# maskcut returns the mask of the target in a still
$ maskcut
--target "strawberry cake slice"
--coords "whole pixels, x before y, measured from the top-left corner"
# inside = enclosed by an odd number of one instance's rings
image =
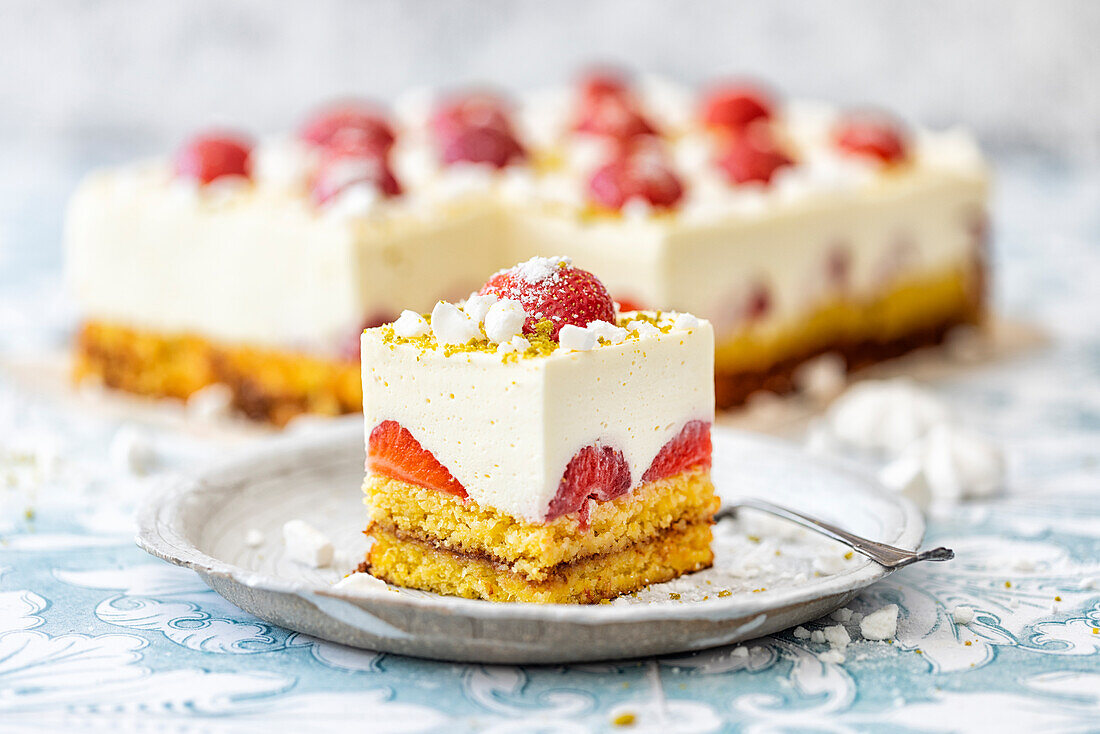
[[[471,598],[548,603],[593,603],[711,566],[711,523],[719,502],[710,479],[711,447],[710,430],[714,412],[713,335],[710,323],[685,313],[619,312],[601,281],[560,258],[535,258],[497,274],[463,303],[438,302],[430,315],[406,311],[393,323],[365,330],[361,342],[367,449],[366,499],[372,545],[361,570],[396,585]]]

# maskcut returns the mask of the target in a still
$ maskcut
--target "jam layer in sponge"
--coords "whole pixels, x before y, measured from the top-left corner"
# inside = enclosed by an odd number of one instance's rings
[[[364,485],[370,520],[368,534],[420,540],[438,550],[483,558],[535,583],[551,578],[559,566],[589,557],[619,552],[659,535],[679,523],[709,523],[719,506],[708,468],[698,467],[668,478],[641,484],[631,492],[613,500],[592,503],[586,528],[575,515],[560,517],[548,523],[530,523],[469,500],[375,474],[368,477]]]
[[[388,583],[447,595],[496,601],[550,603],[594,603],[636,590],[650,584],[668,581],[683,574],[707,568],[713,563],[711,522],[707,520],[695,522],[677,522],[656,536],[610,553],[590,556],[553,567],[544,580],[533,581],[488,558],[460,554],[437,547],[418,539],[408,539],[376,529],[371,532],[374,542],[368,554],[365,570]]]

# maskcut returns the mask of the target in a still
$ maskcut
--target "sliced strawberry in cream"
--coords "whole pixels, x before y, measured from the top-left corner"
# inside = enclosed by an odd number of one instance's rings
[[[695,420],[687,423],[676,437],[665,444],[642,477],[642,481],[650,482],[674,476],[695,467],[710,467],[712,457],[711,424],[705,421]]]
[[[557,493],[550,503],[546,520],[551,521],[559,517],[584,511],[589,499],[603,502],[621,496],[629,490],[631,482],[629,469],[622,452],[609,446],[587,446],[576,453],[567,466],[560,483]],[[582,518],[582,525],[586,517],[586,513]]]
[[[251,143],[241,136],[221,133],[207,133],[192,138],[177,154],[175,160],[175,172],[177,176],[194,179],[204,185],[222,177],[231,176],[251,177]]]
[[[425,449],[408,430],[395,421],[389,420],[380,423],[372,429],[368,443],[367,469],[371,472],[409,483],[462,497],[466,497],[466,490],[454,477],[446,467],[441,464],[431,452]]]

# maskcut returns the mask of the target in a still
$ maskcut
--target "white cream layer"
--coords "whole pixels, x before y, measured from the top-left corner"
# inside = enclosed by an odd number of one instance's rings
[[[423,350],[410,344],[384,344],[381,329],[369,329],[362,337],[364,412],[367,437],[375,426],[388,419],[400,423],[453,474],[476,503],[531,521],[543,521],[570,459],[586,445],[607,445],[623,451],[635,485],[663,447],[691,420],[713,421],[713,332],[708,322],[696,321],[691,328],[679,328],[582,352],[559,349],[549,356],[504,360],[500,355],[477,352],[445,356],[441,350]]]

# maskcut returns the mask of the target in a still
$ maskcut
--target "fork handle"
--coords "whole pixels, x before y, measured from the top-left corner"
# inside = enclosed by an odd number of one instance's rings
[[[887,568],[896,569],[921,561],[946,561],[954,558],[954,551],[943,546],[919,552],[906,550],[867,539],[844,530],[831,524],[802,514],[794,510],[757,499],[745,499],[721,508],[714,518],[734,517],[739,509],[746,507],[767,513],[790,521],[820,533],[847,546]]]

